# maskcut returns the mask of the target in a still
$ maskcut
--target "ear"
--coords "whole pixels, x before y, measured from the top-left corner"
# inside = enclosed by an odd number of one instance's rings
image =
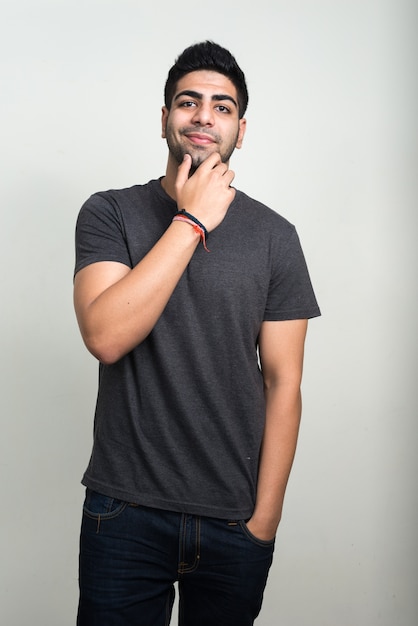
[[[162,127],[162,132],[161,134],[162,138],[166,138],[166,126],[169,113],[169,111],[166,106],[163,106],[162,109],[161,123]]]
[[[239,121],[239,131],[237,140],[236,144],[236,148],[239,149],[242,147],[243,139],[245,134],[246,128],[246,119],[242,117]]]

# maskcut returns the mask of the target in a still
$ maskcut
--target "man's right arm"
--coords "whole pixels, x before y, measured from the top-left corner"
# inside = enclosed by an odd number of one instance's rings
[[[108,364],[118,360],[146,338],[158,320],[199,243],[199,235],[187,224],[177,221],[172,223],[148,254],[132,269],[121,263],[113,262],[98,262],[85,267],[76,274],[74,286],[74,304],[78,322],[83,339],[88,349],[97,359]],[[234,174],[221,163],[218,155],[212,155],[198,169],[192,177],[188,178],[190,166],[190,156],[180,165],[176,184],[177,204],[195,215],[210,231],[221,222],[234,196],[234,192],[230,185]]]

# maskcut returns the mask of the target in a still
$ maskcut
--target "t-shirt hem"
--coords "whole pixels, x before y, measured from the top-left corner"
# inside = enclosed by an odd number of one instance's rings
[[[215,506],[198,503],[173,501],[142,494],[136,494],[113,488],[90,479],[83,477],[82,484],[86,487],[109,497],[121,500],[138,505],[162,510],[220,519],[237,520],[245,520],[250,518],[254,507],[249,507],[244,509],[232,508],[220,508]]]
[[[121,260],[121,258],[115,255],[110,255],[108,254],[104,256],[99,256],[89,257],[84,259],[80,262],[76,264],[74,271],[74,276],[82,269],[92,264],[99,262],[115,262],[131,267],[131,265],[125,260]]]
[[[319,308],[312,308],[314,309],[302,310],[295,310],[275,312],[266,312],[263,317],[263,321],[284,321],[302,319],[310,319],[321,316],[321,312]]]

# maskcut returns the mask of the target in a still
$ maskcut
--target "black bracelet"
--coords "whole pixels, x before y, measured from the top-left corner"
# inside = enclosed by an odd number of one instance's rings
[[[194,216],[186,211],[185,209],[180,209],[176,214],[176,216],[183,216],[187,218],[192,221],[203,230],[204,234],[205,241],[207,241],[208,237],[208,232],[204,225]]]

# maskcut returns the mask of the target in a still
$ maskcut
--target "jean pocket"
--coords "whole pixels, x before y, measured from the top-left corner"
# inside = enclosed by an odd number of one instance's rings
[[[245,535],[252,543],[262,547],[273,547],[275,543],[275,537],[270,540],[264,540],[257,537],[249,530],[245,520],[239,521],[239,525],[242,531]]]
[[[98,519],[102,520],[115,518],[128,506],[127,502],[102,494],[87,488],[83,509],[84,514],[91,519]]]

